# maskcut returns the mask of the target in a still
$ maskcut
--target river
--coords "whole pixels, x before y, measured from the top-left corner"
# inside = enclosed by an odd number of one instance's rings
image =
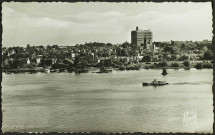
[[[2,89],[2,112],[3,116],[2,131],[5,132],[92,132],[192,132],[205,132],[213,133],[213,100],[212,87],[213,69],[198,70],[194,69],[188,70],[181,69],[177,70],[172,69],[168,69],[168,76],[161,76],[161,70],[147,70],[143,69],[138,71],[115,71],[107,74],[85,73],[77,75],[73,73],[52,73],[48,74],[44,73],[28,74],[3,74]],[[156,87],[152,86],[142,86],[141,82],[151,82],[154,78],[171,83],[168,85]]]

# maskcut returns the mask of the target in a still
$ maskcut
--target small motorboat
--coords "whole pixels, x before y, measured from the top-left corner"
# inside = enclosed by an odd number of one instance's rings
[[[157,81],[155,78],[154,81],[150,82],[152,83],[147,83],[143,82],[142,85],[143,86],[160,86],[170,84],[165,82],[166,81]]]
[[[91,72],[94,73],[110,73],[107,71],[99,71],[97,72]]]
[[[80,73],[87,73],[89,71],[85,69],[77,69],[76,68],[75,73],[79,74]]]
[[[96,72],[91,72],[94,73],[108,73],[113,71],[111,69],[107,69],[104,67],[100,68],[100,71]]]

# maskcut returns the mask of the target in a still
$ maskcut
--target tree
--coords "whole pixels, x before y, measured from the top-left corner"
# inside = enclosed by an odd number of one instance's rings
[[[203,66],[203,68],[213,68],[213,64],[211,63],[204,63]]]
[[[105,49],[103,52],[102,56],[105,57],[109,57],[110,55],[109,51]]]
[[[52,49],[53,48],[57,49],[55,50],[59,49],[58,45],[52,45]]]
[[[213,52],[210,50],[209,50],[205,52],[203,58],[203,59],[208,60],[212,60],[213,58]]]
[[[173,47],[169,46],[165,46],[167,47],[164,47],[164,51],[166,52],[170,52],[171,54],[175,52],[174,51]]]
[[[74,66],[78,66],[77,65],[79,61],[79,56],[76,56],[74,62]]]
[[[102,57],[103,53],[103,52],[100,48],[97,52],[98,57]]]
[[[34,63],[30,63],[30,65],[28,65],[28,68],[33,69],[37,67],[38,66]]]
[[[122,66],[119,67],[120,70],[125,70],[126,68],[126,67],[122,65]]]
[[[106,46],[110,47],[114,46],[110,43],[107,43]]]
[[[30,47],[30,44],[27,44],[27,49],[31,48]]]
[[[186,44],[182,43],[181,48],[183,50],[185,50],[185,45]]]
[[[184,66],[189,67],[190,65],[190,61],[185,61],[183,62]]]
[[[163,58],[163,55],[160,54],[158,57],[160,62]]]
[[[128,50],[129,49],[123,48],[121,52],[122,56],[128,56],[129,55]]]
[[[139,53],[139,51],[135,49],[134,48],[131,52],[131,53],[133,56],[137,56]]]
[[[142,62],[150,62],[151,61],[151,57],[148,55],[147,55],[143,57],[141,61]]]
[[[126,42],[122,44],[123,49],[124,48],[128,48],[130,46],[128,42],[126,40]]]
[[[167,66],[167,62],[163,61],[164,62],[159,63],[162,67],[166,67]]]
[[[172,53],[168,52],[164,52],[163,54],[163,58],[167,60],[171,59],[170,58],[170,54]]]
[[[52,65],[51,68],[54,69],[67,68],[70,66],[68,64],[56,63]]]
[[[203,68],[203,64],[201,63],[197,63],[195,67],[197,69],[202,69]]]
[[[179,64],[177,63],[172,63],[172,65],[171,63],[172,67],[179,67]]]
[[[85,69],[86,65],[87,65],[87,61],[82,59],[82,60],[79,61],[76,67],[76,69]]]
[[[116,52],[112,51],[111,54],[112,55],[116,55]]]
[[[180,61],[181,59],[183,61],[189,59],[187,58],[189,57],[184,55],[180,57]]]
[[[163,61],[164,62],[160,62],[157,64],[158,63],[154,63],[154,66],[159,67],[166,67],[168,65],[167,62]]]
[[[50,51],[51,49],[52,51],[52,47],[49,45],[47,45],[46,50]]]
[[[175,42],[171,40],[171,45],[175,45]]]
[[[176,60],[177,58],[176,54],[172,54],[174,55],[171,55],[171,60]]]

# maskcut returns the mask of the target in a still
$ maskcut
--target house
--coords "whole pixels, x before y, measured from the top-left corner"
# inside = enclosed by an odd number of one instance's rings
[[[132,64],[135,63],[139,63],[139,62],[141,59],[140,60],[138,56],[134,56],[130,57],[130,60],[129,60]]]
[[[56,63],[57,61],[57,59],[55,58],[45,58],[42,62],[41,60],[42,64],[42,65],[47,66],[51,66],[51,65]]]
[[[94,53],[90,51],[90,53],[89,51],[87,55],[88,57],[89,58],[95,58],[95,54]]]
[[[31,59],[30,60],[30,64],[34,64],[32,63],[37,64],[37,62],[35,58]]]
[[[37,55],[36,58],[37,64],[41,63],[41,59],[43,58],[43,55]]]
[[[31,63],[29,58],[27,58],[27,65],[29,65]]]
[[[101,58],[97,61],[99,62],[98,65],[101,66],[110,67],[113,63],[112,58],[108,57],[106,58]]]
[[[179,60],[180,56],[180,54],[176,54],[176,60]]]
[[[153,55],[152,61],[159,61],[160,59],[159,60],[159,55],[157,54],[158,55]]]
[[[9,62],[12,68],[23,68],[27,66],[29,61],[30,61],[28,57],[28,59],[24,58],[20,58],[22,59],[13,59],[13,60]]]
[[[77,54],[73,52],[71,52],[71,58],[75,58]]]
[[[197,55],[195,54],[189,54],[190,58],[190,60],[192,60],[196,61],[197,59]]]
[[[9,50],[8,55],[9,56],[15,53],[15,50],[13,49],[11,50]]]
[[[41,60],[43,56],[41,55],[36,55],[38,56],[34,56],[31,58],[27,58],[27,63],[26,61],[27,65],[28,65],[33,63],[37,65],[39,65],[41,62]]]
[[[89,58],[88,60],[88,64],[91,66],[95,66],[101,61],[97,59],[99,58]]]
[[[144,57],[138,54],[137,58],[138,60],[138,61],[142,59]]]
[[[120,56],[116,56],[111,59],[114,61],[120,61],[126,63],[128,63],[130,61],[129,57]]]

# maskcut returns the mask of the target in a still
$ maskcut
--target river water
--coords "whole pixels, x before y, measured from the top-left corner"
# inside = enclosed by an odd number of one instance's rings
[[[188,70],[181,69],[177,70],[168,70],[168,76],[161,76],[161,70],[142,70],[138,71],[114,71],[111,73],[105,74],[85,73],[77,75],[72,73],[54,73],[48,74],[44,73],[30,74],[15,74],[11,75],[3,74],[2,89],[2,106],[3,120],[2,131],[5,132],[94,132],[208,132],[212,133],[213,121],[213,101],[212,86],[213,70],[209,69],[199,70],[194,69]],[[150,82],[155,78],[159,80],[163,80],[171,84],[157,87],[151,86],[142,86],[141,82]]]

